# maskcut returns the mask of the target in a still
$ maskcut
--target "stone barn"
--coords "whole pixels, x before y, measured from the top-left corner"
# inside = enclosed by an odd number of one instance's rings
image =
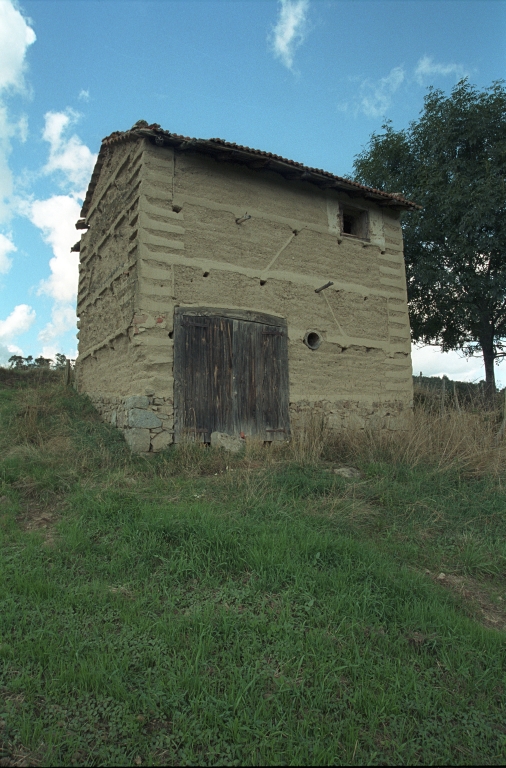
[[[127,131],[113,133],[103,141],[76,229],[86,230],[74,249],[81,251],[78,302],[79,350],[75,373],[78,391],[88,394],[104,419],[121,429],[134,452],[158,451],[186,438],[210,443],[213,431],[268,441],[287,439],[291,429],[308,409],[322,409],[331,428],[402,429],[408,427],[412,404],[410,338],[400,212],[416,207],[400,196],[383,192],[279,156],[217,139],[191,139],[140,121]]]

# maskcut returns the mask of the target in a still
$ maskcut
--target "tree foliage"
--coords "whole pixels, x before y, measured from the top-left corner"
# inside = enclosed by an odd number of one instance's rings
[[[382,134],[373,134],[366,149],[354,159],[355,177],[359,182],[385,190],[402,193],[422,206],[420,211],[402,214],[412,337],[414,341],[440,345],[444,351],[461,350],[468,355],[483,354],[487,383],[491,392],[495,389],[494,363],[506,355],[506,171],[506,92],[502,80],[481,93],[465,79],[458,83],[449,96],[437,89],[429,89],[420,117],[405,130],[395,131],[390,123],[384,124]]]
[[[67,359],[65,355],[61,353],[56,353],[55,360],[41,356],[35,359],[30,355],[25,358],[20,355],[12,355],[8,360],[10,368],[25,370],[39,368],[51,368],[56,370],[65,368],[67,363]],[[76,361],[70,360],[71,365]]]

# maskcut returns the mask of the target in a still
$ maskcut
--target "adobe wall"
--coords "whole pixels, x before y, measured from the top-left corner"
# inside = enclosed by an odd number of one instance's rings
[[[140,200],[146,196],[143,143],[128,142],[108,149],[87,219],[90,228],[81,238],[78,301],[79,353],[76,365],[76,381],[78,390],[88,394],[104,418],[123,430],[130,445],[136,451],[162,450],[173,439],[173,403],[171,386],[165,383],[155,391],[152,384],[160,367],[158,361],[152,362],[150,345],[136,343],[139,315],[136,311],[138,304],[138,265],[139,249],[138,236]]]
[[[110,167],[103,169],[88,219],[92,226],[83,239],[79,305],[81,317],[78,369],[79,388],[90,394],[106,418],[125,427],[128,441],[157,450],[172,440],[173,354],[172,326],[175,306],[210,306],[256,310],[285,317],[288,321],[291,417],[294,422],[310,406],[324,409],[332,427],[404,428],[408,425],[412,400],[410,342],[401,231],[397,214],[368,201],[331,190],[323,191],[309,183],[287,181],[278,174],[216,161],[201,154],[162,148],[141,141],[118,145],[111,153]],[[369,211],[369,243],[339,233],[339,202]],[[145,411],[158,415],[161,424],[137,426],[142,420],[128,398],[144,396]],[[324,340],[318,350],[309,350],[302,341],[307,330],[319,331]],[[314,290],[330,280],[335,284],[317,295]],[[246,213],[252,217],[240,224],[235,221]]]

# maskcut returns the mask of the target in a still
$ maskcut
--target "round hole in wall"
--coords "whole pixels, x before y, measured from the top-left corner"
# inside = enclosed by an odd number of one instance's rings
[[[169,338],[171,338],[172,340],[173,336],[173,331],[172,331],[168,333]]]
[[[314,331],[307,331],[304,337],[304,342],[309,349],[314,350],[318,349],[322,342],[322,336],[318,332]]]
[[[206,278],[209,276],[209,271],[205,271],[203,274],[203,277]]]
[[[263,286],[266,284],[266,280],[260,280],[260,285]]]

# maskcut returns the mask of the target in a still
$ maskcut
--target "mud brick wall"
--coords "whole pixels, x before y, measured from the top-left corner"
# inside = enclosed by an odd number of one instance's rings
[[[373,202],[335,190],[323,190],[303,181],[292,182],[271,171],[258,172],[238,164],[220,162],[201,153],[156,146],[144,139],[112,146],[99,178],[87,220],[90,226],[82,241],[79,298],[80,332],[77,376],[79,389],[88,393],[106,418],[125,430],[126,439],[133,445],[135,429],[149,430],[149,446],[144,432],[135,444],[155,450],[173,435],[173,318],[175,306],[201,306],[258,311],[285,317],[288,323],[291,418],[295,424],[309,408],[323,408],[332,428],[403,429],[410,423],[412,400],[410,341],[400,215]],[[134,426],[135,419],[122,416],[127,398],[147,398],[146,411],[155,414],[160,402],[166,410],[161,426]],[[370,233],[367,241],[340,232],[340,206],[354,207],[367,212]],[[324,341],[316,351],[303,344],[307,331],[317,331]],[[330,280],[334,285],[317,294],[315,290]],[[251,217],[238,225],[245,212]]]

